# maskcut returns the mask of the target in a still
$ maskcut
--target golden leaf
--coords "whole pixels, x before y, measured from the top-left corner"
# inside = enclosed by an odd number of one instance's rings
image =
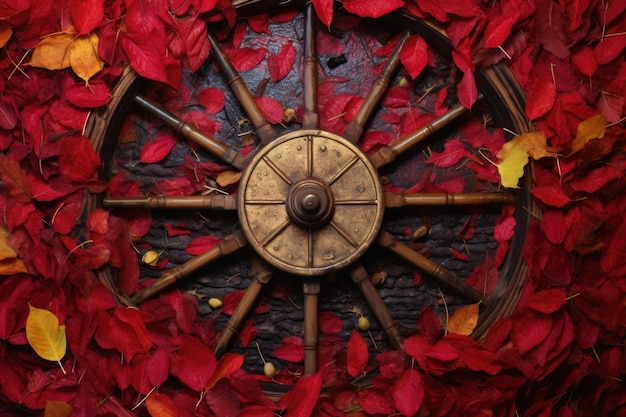
[[[8,22],[1,20],[0,21],[0,48],[4,47],[7,44],[13,33],[12,27],[11,26]]]
[[[519,180],[524,174],[524,168],[529,161],[529,157],[526,149],[517,142],[511,140],[505,144],[497,155],[501,162],[496,165],[501,178],[501,182],[504,187],[511,188],[519,188],[518,184]]]
[[[72,406],[66,403],[61,401],[57,401],[47,400],[44,412],[44,417],[68,417],[72,414],[73,410]]]
[[[457,309],[451,316],[448,321],[447,328],[447,332],[468,336],[473,332],[477,324],[479,315],[479,303],[476,303],[463,306]]]
[[[22,260],[17,257],[17,253],[10,244],[10,236],[8,231],[2,227],[0,227],[0,275],[10,275],[18,273],[28,273],[28,270]]]
[[[103,69],[105,63],[98,57],[98,47],[99,39],[95,33],[91,33],[90,35],[81,35],[74,40],[69,47],[69,55],[70,65],[75,74],[86,82]]]
[[[58,32],[42,39],[40,43],[33,49],[33,54],[30,63],[31,66],[53,70],[57,70],[66,68],[70,66],[69,48],[75,38],[70,32]]]
[[[241,177],[242,173],[238,171],[225,171],[221,173],[220,173],[217,178],[216,180],[218,184],[222,187],[224,187],[237,183]]]
[[[51,361],[57,361],[61,367],[64,373],[65,371],[60,361],[66,355],[67,342],[66,338],[65,325],[60,325],[57,317],[51,312],[47,310],[34,307],[29,305],[29,313],[26,322],[26,337],[29,344],[38,355],[42,358]]]
[[[581,122],[578,126],[576,136],[572,144],[572,154],[577,152],[584,148],[584,147],[591,139],[599,139],[604,136],[607,123],[606,118],[601,114],[597,114]]]
[[[559,154],[552,148],[547,146],[547,139],[545,133],[542,131],[533,131],[515,137],[510,141],[516,143],[525,149],[530,157],[536,160],[545,157],[555,157]]]

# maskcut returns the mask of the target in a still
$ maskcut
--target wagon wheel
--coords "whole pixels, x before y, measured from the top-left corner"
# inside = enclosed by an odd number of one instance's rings
[[[161,224],[152,227],[152,239],[133,243],[139,252],[137,262],[149,249],[170,260],[164,273],[142,266],[145,287],[132,295],[118,291],[118,269],[111,267],[99,271],[99,277],[124,304],[139,304],[176,286],[212,282],[213,287],[229,287],[233,268],[245,268],[238,285],[246,288],[214,348],[217,356],[226,351],[273,276],[286,278],[302,289],[305,374],[318,371],[319,293],[338,284],[343,294],[351,287],[378,322],[373,324],[394,348],[401,349],[406,326],[396,324],[398,314],[413,320],[427,304],[440,311],[480,301],[480,319],[472,337],[481,338],[496,320],[511,313],[517,304],[527,272],[521,254],[526,229],[535,209],[528,190],[528,174],[517,191],[503,190],[492,180],[482,181],[466,166],[476,162],[490,169],[489,150],[463,145],[467,156],[448,167],[434,168],[432,152],[443,152],[447,141],[464,142],[463,136],[456,133],[479,118],[492,128],[520,134],[530,130],[523,111],[523,98],[511,70],[502,64],[475,73],[480,95],[476,109],[470,111],[455,103],[454,87],[448,81],[462,75],[448,63],[411,82],[400,65],[400,50],[410,34],[422,35],[439,58],[450,59],[451,45],[441,30],[402,11],[372,24],[376,29],[366,42],[398,42],[375,76],[368,73],[351,82],[364,88],[362,103],[356,113],[335,126],[319,107],[319,84],[348,59],[318,55],[316,20],[310,4],[289,26],[303,37],[292,41],[297,48],[295,97],[278,82],[266,85],[280,98],[300,101],[293,121],[272,124],[256,103],[246,81],[264,85],[252,71],[239,75],[215,34],[209,31],[212,58],[192,78],[229,87],[226,110],[222,111],[223,130],[211,135],[164,109],[172,96],[165,86],[148,87],[133,71],[127,70],[115,88],[109,107],[89,117],[86,131],[103,162],[101,177],[108,179],[121,172],[138,180],[148,195],[141,197],[121,195],[89,196],[89,208],[106,207],[121,217],[139,210],[153,210],[153,216],[176,226],[178,217],[211,225],[211,232],[199,228],[198,234],[222,234],[219,244],[201,254],[177,260],[184,249]],[[166,162],[140,173],[148,165],[137,162],[143,141],[133,137],[134,155],[129,154],[122,126],[147,141],[166,128],[177,133],[184,153],[199,161],[219,162],[242,174],[237,186],[220,188],[209,177],[210,192],[194,192],[187,195],[162,195],[150,189],[159,168],[169,172]],[[404,135],[392,130],[395,140],[366,152],[362,145],[367,134],[386,125],[379,120],[385,97],[392,87],[409,91],[411,104],[431,108],[442,88],[448,87],[448,110]],[[438,179],[411,193],[411,181],[424,180],[424,166],[432,167],[432,177],[465,170],[474,176],[460,192],[437,191]],[[504,256],[498,262],[499,280],[495,289],[477,289],[466,281],[469,275],[497,253]],[[492,231],[504,212],[509,213],[515,226],[506,251],[500,251]],[[271,2],[239,2],[236,6],[241,17],[276,8]],[[479,237],[461,236],[460,227],[480,220],[488,223]],[[406,277],[398,276],[408,270],[425,276],[408,290]],[[252,130],[252,152],[246,157],[240,149],[249,144],[240,138],[246,130]],[[383,36],[377,31],[389,22],[405,32]],[[371,278],[387,274],[393,276],[377,289]],[[415,231],[421,226],[427,235],[412,237],[405,230]],[[427,293],[419,300],[411,301],[417,292]],[[331,307],[335,299],[325,300]]]

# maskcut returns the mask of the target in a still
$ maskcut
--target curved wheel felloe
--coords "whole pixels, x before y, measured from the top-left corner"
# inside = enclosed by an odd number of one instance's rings
[[[367,91],[358,110],[342,132],[332,132],[320,129],[320,112],[318,106],[318,75],[320,63],[317,54],[315,18],[311,4],[304,7],[302,51],[302,122],[290,132],[271,124],[255,102],[254,96],[221,47],[217,37],[209,32],[213,59],[253,128],[259,144],[251,156],[245,155],[237,147],[217,139],[179,118],[142,94],[144,82],[128,68],[116,86],[110,106],[89,118],[86,133],[102,157],[102,177],[109,178],[114,149],[125,116],[132,109],[137,109],[156,119],[221,162],[242,173],[236,194],[128,197],[124,196],[88,196],[88,206],[120,210],[142,209],[222,212],[237,216],[238,226],[214,247],[167,271],[136,294],[119,294],[115,288],[115,271],[105,268],[98,274],[123,304],[138,304],[170,288],[198,271],[247,246],[261,259],[243,296],[225,327],[215,347],[218,356],[225,352],[265,287],[276,273],[290,275],[301,282],[304,302],[304,373],[315,373],[318,369],[319,300],[323,277],[346,271],[394,347],[402,350],[402,335],[394,318],[393,305],[387,306],[362,263],[365,254],[387,250],[388,257],[406,263],[469,303],[482,302],[481,320],[473,336],[480,338],[498,318],[510,314],[517,303],[527,273],[521,255],[525,231],[535,208],[528,192],[528,181],[520,191],[420,192],[396,192],[384,186],[389,171],[399,163],[403,164],[434,137],[441,137],[453,127],[463,123],[470,111],[459,105],[372,153],[366,154],[359,146],[372,123],[401,66],[400,57],[403,44],[414,33],[420,34],[443,56],[450,55],[450,44],[441,29],[401,12],[388,18],[402,28],[397,45]],[[444,210],[452,206],[478,207],[502,205],[515,206],[515,234],[500,270],[501,280],[491,295],[477,290],[451,269],[408,246],[387,230],[385,221],[400,209]],[[486,101],[496,122],[510,131],[522,134],[530,129],[523,112],[523,98],[511,70],[504,66],[478,70],[476,77],[482,100]],[[254,13],[260,5],[268,6],[271,2],[240,1],[235,3],[242,15]]]

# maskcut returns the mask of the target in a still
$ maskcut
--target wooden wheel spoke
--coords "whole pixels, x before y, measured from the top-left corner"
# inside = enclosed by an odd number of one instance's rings
[[[227,80],[231,90],[243,108],[255,128],[257,134],[263,144],[267,144],[277,137],[276,131],[264,115],[256,103],[249,89],[226,55],[213,32],[208,31],[208,38],[210,42],[212,54],[219,66],[222,73]]]
[[[389,310],[381,297],[369,278],[367,272],[363,266],[360,265],[350,271],[350,275],[353,281],[359,288],[370,308],[395,348],[399,350],[403,350],[403,339],[393,318]]]
[[[318,368],[318,339],[319,319],[318,298],[320,290],[320,281],[318,277],[305,277],[303,282],[304,304],[304,374],[313,374],[317,372]]]
[[[364,128],[384,96],[389,87],[390,83],[400,64],[400,52],[405,42],[412,33],[409,31],[405,31],[398,44],[390,56],[382,72],[375,80],[369,92],[354,118],[347,126],[343,137],[353,143],[357,143],[363,133]]]
[[[232,340],[242,327],[244,321],[253,307],[263,288],[270,281],[273,276],[274,269],[269,265],[264,262],[259,262],[260,266],[254,274],[254,276],[249,285],[246,289],[242,298],[236,306],[220,336],[214,348],[215,356],[219,358],[225,353]]]
[[[149,286],[145,288],[132,297],[132,302],[138,304],[160,293],[201,268],[239,249],[248,243],[241,231],[237,231],[227,237],[214,247],[173,269],[166,272]]]
[[[208,135],[185,122],[160,106],[141,95],[136,95],[134,99],[135,103],[148,112],[164,122],[182,136],[196,143],[214,155],[236,168],[241,169],[245,166],[247,158],[237,150],[229,147],[220,142],[216,139]]]
[[[373,165],[378,168],[395,160],[401,154],[450,125],[468,112],[469,110],[459,104],[453,107],[443,114],[435,119],[430,123],[417,129],[411,133],[387,146],[382,147],[379,151],[373,154],[369,157]],[[478,99],[482,99],[481,95]]]
[[[378,243],[402,258],[414,266],[465,297],[474,302],[486,302],[485,297],[478,291],[455,274],[436,262],[432,261],[398,241],[394,239],[390,233],[383,231],[378,238]]]
[[[137,197],[108,197],[103,200],[103,206],[107,208],[144,208],[157,210],[162,209],[216,210],[236,210],[236,195],[214,194],[216,195],[171,196],[167,196],[161,195],[157,196]]]
[[[385,194],[385,207],[390,208],[412,206],[450,206],[473,205],[504,204],[511,204],[515,202],[515,198],[514,194],[506,192],[487,192],[483,193],[479,192],[457,193],[391,193],[389,192]]]
[[[304,59],[303,80],[304,84],[303,99],[304,114],[302,127],[305,129],[315,129],[319,127],[319,119],[317,105],[317,68],[318,62],[316,54],[316,19],[312,3],[308,3],[305,9],[304,15],[305,17]]]

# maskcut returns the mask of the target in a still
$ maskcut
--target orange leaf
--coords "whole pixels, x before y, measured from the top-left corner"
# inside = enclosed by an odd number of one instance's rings
[[[89,35],[81,35],[74,40],[69,47],[69,57],[70,65],[75,74],[86,82],[92,77],[102,70],[104,63],[98,56],[98,45],[99,41],[98,37],[94,32]]]
[[[581,122],[578,126],[576,136],[572,144],[572,153],[580,151],[591,139],[599,139],[604,136],[607,123],[606,118],[601,114],[597,114]]]
[[[4,47],[12,36],[13,32],[11,25],[7,22],[2,20],[0,20],[0,48]]]
[[[66,403],[61,401],[57,401],[47,400],[46,403],[44,413],[44,417],[68,417],[72,414],[73,410],[72,406]]]
[[[545,157],[556,157],[557,153],[555,149],[547,146],[547,139],[545,133],[542,131],[533,131],[514,137],[511,141],[517,143],[525,149],[530,157],[536,160]]]
[[[53,70],[57,70],[66,68],[70,66],[70,58],[68,50],[75,36],[68,32],[59,32],[46,37],[34,48],[32,58],[30,62],[30,66]]]
[[[447,327],[448,333],[453,333],[468,336],[472,333],[477,324],[479,315],[479,302],[474,304],[470,304],[459,308],[453,313],[448,322]]]
[[[28,271],[22,260],[18,258],[17,253],[10,244],[10,236],[8,231],[2,227],[0,227],[0,275],[12,275],[18,273],[28,273]]]
[[[234,171],[228,170],[219,174],[216,180],[219,185],[223,187],[237,183],[240,179],[242,174],[240,171]]]
[[[146,402],[146,407],[151,417],[177,417],[179,414],[177,409],[175,405],[169,396],[165,394],[153,393],[147,397]]]
[[[209,379],[206,385],[206,391],[210,390],[219,380],[230,375],[237,370],[240,369],[243,363],[244,359],[243,355],[230,353],[225,353],[220,359],[217,363],[216,367],[214,372]]]

